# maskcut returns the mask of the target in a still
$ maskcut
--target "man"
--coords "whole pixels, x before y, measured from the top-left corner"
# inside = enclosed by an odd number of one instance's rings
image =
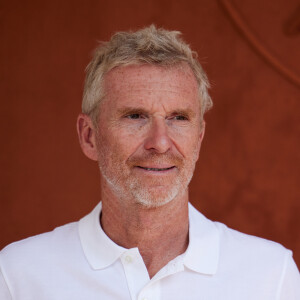
[[[152,26],[136,32],[123,32],[115,34],[109,42],[100,46],[88,68],[83,100],[83,113],[78,116],[77,127],[81,148],[87,157],[98,162],[101,175],[101,202],[90,214],[79,221],[57,228],[52,232],[33,237],[10,245],[1,251],[0,299],[6,299],[175,299],[273,299],[300,299],[300,277],[290,251],[278,244],[234,231],[219,223],[207,220],[188,203],[188,186],[194,171],[205,129],[204,114],[212,105],[207,89],[209,85],[205,74],[192,51],[181,39],[178,32],[167,31]]]

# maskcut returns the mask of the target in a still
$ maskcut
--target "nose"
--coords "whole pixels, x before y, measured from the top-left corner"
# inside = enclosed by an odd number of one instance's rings
[[[158,153],[164,153],[168,151],[171,147],[172,142],[168,134],[168,128],[165,119],[161,117],[157,117],[152,119],[149,131],[147,132],[147,136],[145,140],[144,146],[146,150],[150,150],[154,151]]]

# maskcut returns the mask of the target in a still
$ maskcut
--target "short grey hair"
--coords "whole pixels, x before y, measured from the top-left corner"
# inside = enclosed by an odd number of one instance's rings
[[[86,68],[86,76],[84,88],[82,107],[82,112],[90,116],[93,121],[97,121],[99,110],[99,105],[104,96],[103,85],[104,75],[115,67],[131,65],[146,64],[156,65],[166,67],[171,67],[183,63],[187,63],[192,70],[198,83],[201,112],[201,117],[203,118],[204,113],[212,107],[212,101],[207,90],[210,86],[207,76],[197,59],[197,53],[191,50],[190,46],[184,42],[179,31],[170,31],[150,25],[150,26],[137,31],[119,32],[115,33],[108,42],[102,42],[96,49],[93,58]]]

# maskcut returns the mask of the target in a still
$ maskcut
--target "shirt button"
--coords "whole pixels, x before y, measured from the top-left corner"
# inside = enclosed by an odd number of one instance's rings
[[[128,255],[125,257],[125,260],[127,263],[131,263],[132,261],[132,257]],[[144,299],[143,298],[143,300],[144,300]],[[146,299],[145,298],[145,300],[146,300]]]

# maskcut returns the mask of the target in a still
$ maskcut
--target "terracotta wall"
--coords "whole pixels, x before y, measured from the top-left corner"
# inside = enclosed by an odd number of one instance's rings
[[[0,217],[1,235],[0,248],[13,241],[46,231],[64,223],[76,220],[91,210],[99,200],[99,177],[96,164],[86,159],[79,148],[75,128],[76,117],[80,109],[85,67],[98,40],[106,40],[114,31],[138,28],[152,23],[168,28],[182,31],[186,40],[196,49],[212,83],[211,93],[215,103],[214,109],[206,116],[207,131],[196,173],[191,186],[191,202],[208,217],[223,222],[237,230],[275,240],[294,251],[295,260],[300,264],[299,213],[299,164],[300,60],[300,8],[297,0],[243,0],[181,0],[171,1],[163,0],[57,1],[14,1],[2,0],[0,6],[1,43],[0,47],[1,133]]]

